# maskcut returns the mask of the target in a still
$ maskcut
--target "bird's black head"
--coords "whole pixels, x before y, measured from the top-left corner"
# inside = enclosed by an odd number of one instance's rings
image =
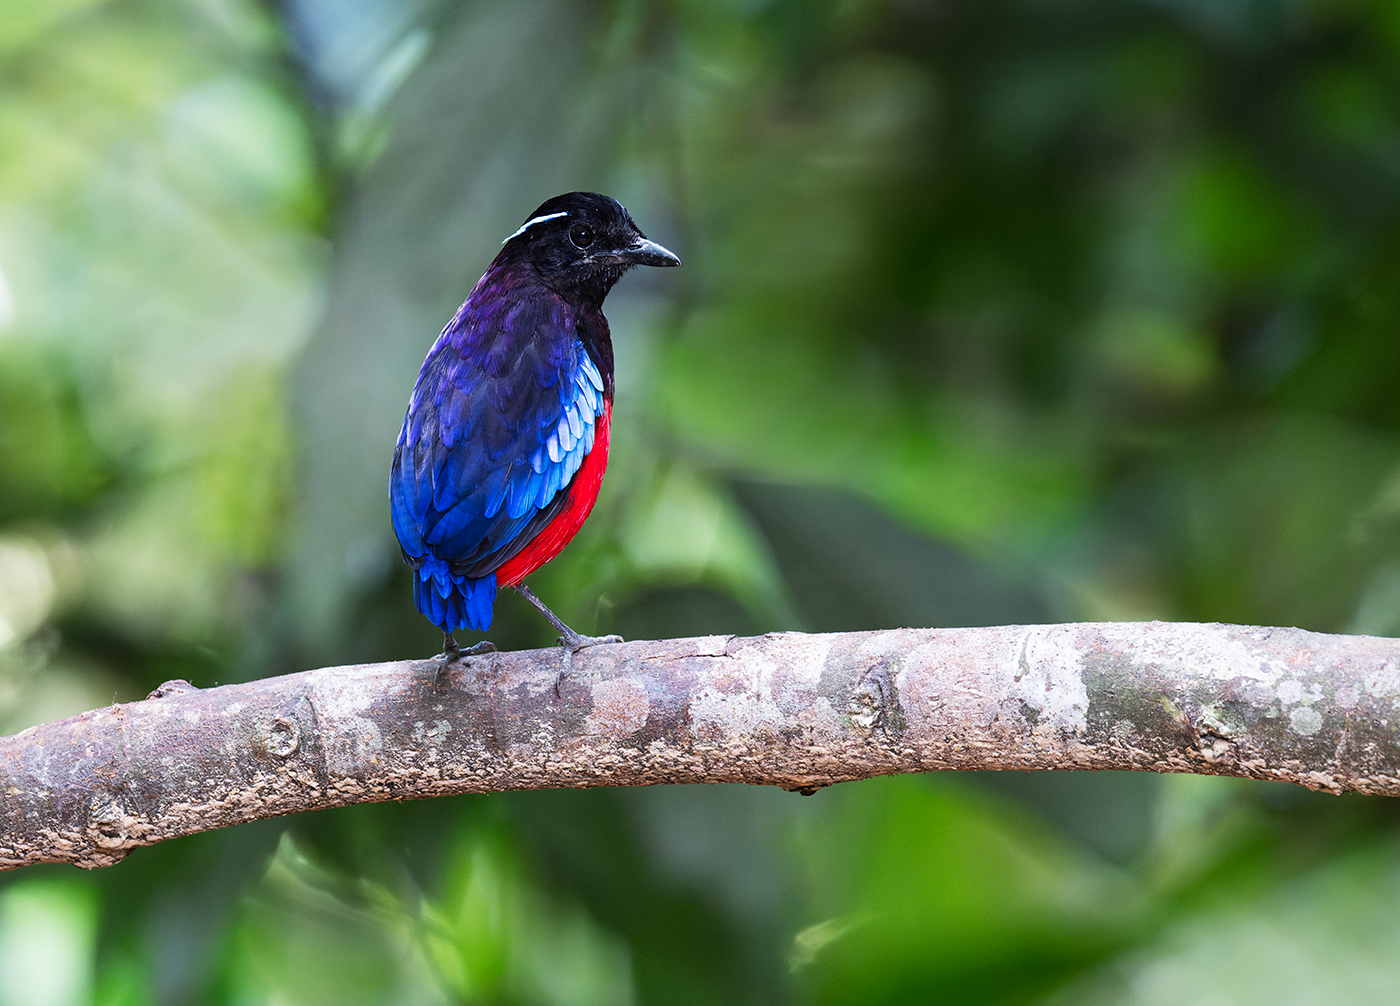
[[[533,267],[546,284],[561,294],[600,304],[620,276],[633,265],[678,266],[682,263],[672,252],[645,238],[623,206],[613,199],[597,193],[573,192],[551,198],[536,209],[516,232],[506,239],[499,259]]]

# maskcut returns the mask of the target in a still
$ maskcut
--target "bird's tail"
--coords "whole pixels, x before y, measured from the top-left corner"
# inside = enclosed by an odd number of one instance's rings
[[[430,554],[425,557],[414,579],[414,600],[419,611],[446,633],[465,628],[482,631],[488,628],[492,620],[497,587],[496,573],[492,572],[483,577],[475,578],[453,574],[445,561]]]

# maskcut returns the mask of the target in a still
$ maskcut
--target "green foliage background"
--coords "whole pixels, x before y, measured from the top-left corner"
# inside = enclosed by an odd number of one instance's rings
[[[430,654],[439,640],[414,610],[386,520],[386,462],[422,354],[501,241],[546,196],[581,187],[614,193],[687,267],[627,278],[608,301],[620,360],[614,462],[594,518],[533,586],[576,626],[633,636],[1141,618],[1231,621],[1400,634],[1400,8],[1384,0],[344,0],[201,0],[0,0],[0,732],[12,732],[185,677],[202,686],[335,662]],[[475,1003],[1383,1003],[1400,987],[1400,819],[1390,802],[1193,776],[987,773],[874,780],[801,796],[737,787],[526,793],[355,808],[242,827],[143,850],[101,874],[37,867],[0,877],[0,1005]],[[548,644],[547,626],[514,598],[503,598],[491,638],[505,646]]]

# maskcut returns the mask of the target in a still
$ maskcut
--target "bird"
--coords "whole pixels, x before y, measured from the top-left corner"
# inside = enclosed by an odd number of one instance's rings
[[[624,273],[633,266],[680,267],[677,255],[645,237],[620,202],[594,192],[570,192],[546,200],[513,232],[429,350],[413,388],[392,459],[389,491],[392,523],[404,560],[413,571],[414,602],[421,613],[444,633],[444,659],[495,650],[488,640],[462,651],[452,634],[459,629],[488,630],[499,589],[512,587],[543,614],[559,632],[567,671],[570,657],[583,647],[622,640],[619,636],[585,636],[568,627],[525,585],[525,578],[557,555],[579,530],[594,506],[607,464],[614,393],[614,354],[602,301]]]

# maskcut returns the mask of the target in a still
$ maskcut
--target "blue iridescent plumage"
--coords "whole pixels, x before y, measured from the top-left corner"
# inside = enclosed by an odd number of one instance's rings
[[[409,563],[416,566],[415,598],[421,611],[447,632],[460,628],[484,629],[490,624],[496,587],[494,569],[515,553],[519,533],[552,503],[575,475],[592,445],[591,431],[602,409],[601,376],[580,338],[561,348],[549,338],[551,332],[570,338],[577,327],[562,303],[548,304],[543,321],[539,312],[511,311],[500,328],[490,329],[490,314],[469,300],[432,349],[414,390],[397,446],[391,477],[391,509],[395,530]],[[472,334],[491,329],[489,351]],[[575,425],[584,436],[572,436]]]

